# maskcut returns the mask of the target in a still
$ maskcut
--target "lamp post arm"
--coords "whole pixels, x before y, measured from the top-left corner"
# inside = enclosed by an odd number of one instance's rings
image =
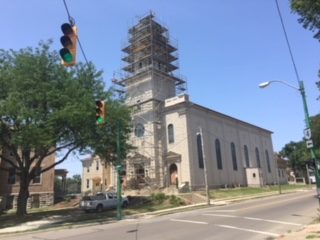
[[[298,82],[300,83],[300,87],[299,85],[300,88],[298,88],[295,86],[285,81],[275,80],[271,81],[268,83],[276,82],[281,83],[296,90],[301,91],[301,82],[303,81]],[[302,82],[302,86],[303,88],[303,84]]]

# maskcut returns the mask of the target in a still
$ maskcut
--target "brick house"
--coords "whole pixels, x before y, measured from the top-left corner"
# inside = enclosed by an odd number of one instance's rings
[[[33,179],[30,184],[29,189],[30,197],[28,198],[27,207],[30,208],[36,208],[51,205],[54,203],[54,167]],[[0,169],[0,209],[7,209],[16,208],[20,185],[19,184],[19,176],[16,175],[16,170],[10,166],[0,158],[0,168],[9,168],[9,171],[5,171]],[[44,168],[51,165],[55,162],[55,155],[53,154],[44,159],[44,160],[40,168]]]

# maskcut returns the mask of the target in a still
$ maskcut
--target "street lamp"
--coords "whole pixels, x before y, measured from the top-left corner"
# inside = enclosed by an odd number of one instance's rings
[[[308,111],[304,86],[303,81],[298,81],[299,85],[299,87],[294,86],[284,81],[277,81],[276,80],[272,81],[264,82],[260,84],[259,85],[260,88],[264,88],[275,82],[277,83],[281,83],[287,86],[299,91],[302,97],[303,105],[304,109],[305,119],[306,128],[304,131],[304,137],[306,141],[306,145],[308,149],[310,149],[311,158],[315,163],[315,171],[317,190],[318,198],[320,195],[320,171],[319,173],[320,167],[320,163],[318,159],[316,159],[313,143],[311,133],[311,123]],[[320,203],[320,198],[319,200],[319,205]]]

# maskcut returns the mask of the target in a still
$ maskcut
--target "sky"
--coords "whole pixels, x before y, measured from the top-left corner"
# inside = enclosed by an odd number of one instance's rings
[[[79,38],[87,59],[95,64],[98,70],[102,70],[106,88],[110,87],[113,74],[120,71],[123,64],[120,59],[125,55],[120,51],[127,43],[129,27],[133,26],[139,19],[152,11],[159,22],[168,28],[171,40],[178,47],[179,63],[179,72],[187,81],[189,94],[191,101],[227,115],[272,131],[273,146],[275,151],[280,151],[285,144],[291,141],[298,141],[302,139],[305,126],[302,101],[300,92],[279,83],[275,83],[264,89],[257,88],[261,82],[276,80],[286,81],[298,87],[297,81],[274,0],[230,0],[226,1],[208,0],[98,0],[91,1],[79,0],[66,0],[69,11],[78,28]],[[52,50],[60,50],[61,25],[69,20],[62,0],[30,0],[26,1],[16,0],[0,0],[1,11],[0,20],[0,49],[12,49],[17,50],[28,47],[36,47],[41,40],[53,39]],[[313,33],[303,28],[298,22],[298,16],[291,12],[288,0],[278,0],[300,79],[304,81],[310,116],[320,113],[320,102],[316,99],[320,94],[314,83],[319,80],[317,74],[320,67],[320,43],[313,38]],[[69,176],[81,173],[81,156],[72,156],[59,167],[69,169]],[[78,61],[84,61],[84,57],[78,49]]]

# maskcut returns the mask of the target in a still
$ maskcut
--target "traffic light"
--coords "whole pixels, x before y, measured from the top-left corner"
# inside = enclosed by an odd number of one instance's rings
[[[96,124],[99,125],[104,124],[105,122],[106,115],[105,102],[101,100],[97,100],[96,103]]]
[[[60,41],[63,47],[60,51],[60,55],[62,59],[62,64],[67,67],[76,65],[76,60],[77,40],[77,30],[76,26],[73,26],[68,23],[65,23],[61,25],[61,29],[64,35],[60,38]]]

